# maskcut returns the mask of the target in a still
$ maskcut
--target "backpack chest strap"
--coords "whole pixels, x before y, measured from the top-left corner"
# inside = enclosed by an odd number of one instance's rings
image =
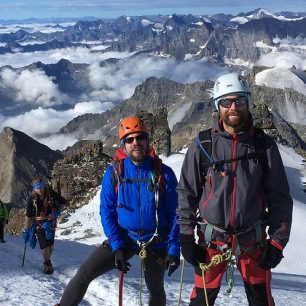
[[[126,183],[130,184],[135,183],[150,183],[151,181],[151,179],[147,178],[122,178],[121,183]]]

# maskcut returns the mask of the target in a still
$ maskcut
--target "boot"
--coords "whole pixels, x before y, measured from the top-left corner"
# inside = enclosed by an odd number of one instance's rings
[[[3,239],[1,239],[0,241],[1,243],[5,243],[7,242]]]
[[[52,260],[47,260],[49,261],[45,261],[44,264],[44,273],[47,274],[52,274],[54,272],[53,267],[51,261]]]

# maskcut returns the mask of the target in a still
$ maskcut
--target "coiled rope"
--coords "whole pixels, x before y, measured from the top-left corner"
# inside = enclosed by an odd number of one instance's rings
[[[223,253],[214,255],[211,259],[210,263],[206,264],[207,263],[199,263],[199,268],[201,269],[202,273],[202,277],[204,294],[205,298],[206,306],[209,306],[208,296],[207,291],[205,277],[205,273],[220,264],[224,262],[227,262],[227,272],[230,268],[230,272],[229,274],[227,273],[227,281],[228,287],[226,291],[228,294],[231,292],[233,284],[233,271],[234,257],[231,250],[230,249]]]

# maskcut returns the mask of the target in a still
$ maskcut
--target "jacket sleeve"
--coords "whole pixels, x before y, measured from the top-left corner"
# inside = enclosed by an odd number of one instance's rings
[[[291,227],[292,219],[293,201],[291,196],[285,171],[281,157],[277,146],[273,138],[267,137],[266,140],[268,164],[268,168],[263,177],[264,190],[268,201],[268,223],[269,227],[268,231],[269,237],[283,248],[285,247],[289,239]]]
[[[60,209],[62,205],[65,205],[67,201],[66,200],[66,199],[52,189],[50,191],[50,195],[52,198],[53,199],[52,204],[52,208],[56,209]]]
[[[27,217],[31,218],[35,217],[35,209],[33,205],[33,197],[32,195],[30,196],[29,197],[27,201],[26,216]]]
[[[179,227],[177,223],[177,216],[176,211],[178,204],[178,198],[176,190],[177,184],[177,180],[175,175],[173,171],[170,167],[164,165],[164,173],[166,185],[165,195],[166,197],[166,203],[165,203],[167,215],[167,220],[169,225],[168,242],[168,254],[175,256],[179,256],[180,254],[179,231]]]
[[[180,233],[189,235],[192,234],[196,223],[196,215],[200,199],[202,195],[202,187],[204,183],[202,176],[200,165],[200,155],[201,153],[197,146],[195,140],[190,146],[187,152],[182,166],[179,183],[177,188],[178,196],[178,208],[177,210],[179,218],[178,222],[180,225]]]
[[[117,204],[117,197],[114,186],[113,187],[112,180],[113,166],[109,166],[106,171],[102,181],[102,187],[100,195],[100,215],[103,228],[104,232],[107,237],[112,248],[113,252],[120,248],[124,247],[125,243],[121,236],[120,231],[120,227],[118,223],[118,217],[116,208]]]

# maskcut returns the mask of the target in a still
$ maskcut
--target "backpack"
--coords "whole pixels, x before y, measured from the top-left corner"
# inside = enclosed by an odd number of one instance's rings
[[[207,174],[208,168],[211,167],[219,172],[223,175],[227,175],[226,170],[224,170],[224,164],[229,163],[235,160],[240,160],[245,158],[248,159],[257,159],[262,168],[264,174],[268,170],[268,162],[266,150],[265,138],[265,134],[263,130],[259,128],[254,127],[255,131],[254,138],[254,143],[255,153],[252,153],[238,157],[234,159],[226,160],[214,161],[211,156],[212,152],[212,147],[211,128],[200,132],[196,140],[199,148],[202,154],[200,156],[200,160],[202,172],[203,177],[205,178]]]
[[[153,158],[153,166],[151,179],[146,179],[124,178],[124,160],[127,156],[123,148],[119,148],[116,152],[113,158],[113,163],[112,184],[115,190],[116,194],[118,194],[118,190],[119,184],[124,183],[146,182],[150,183],[151,191],[155,191],[160,190],[163,197],[165,194],[165,180],[162,168],[162,161],[155,152],[152,146],[149,151],[149,156]]]

